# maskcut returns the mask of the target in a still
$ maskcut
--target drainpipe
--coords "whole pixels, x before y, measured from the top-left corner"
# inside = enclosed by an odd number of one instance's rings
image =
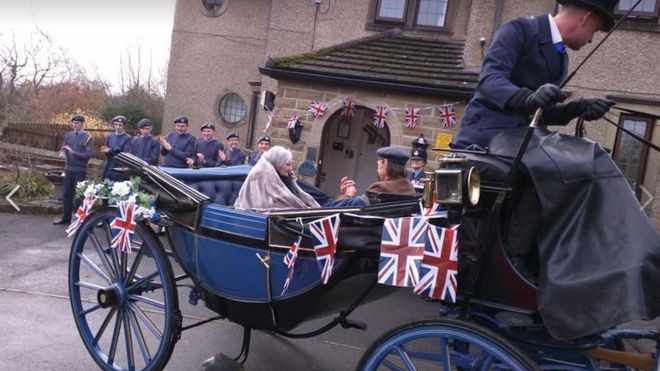
[[[491,41],[494,35],[494,34],[501,24],[501,19],[504,1],[505,0],[496,0],[495,11],[493,23],[493,26],[491,34]]]

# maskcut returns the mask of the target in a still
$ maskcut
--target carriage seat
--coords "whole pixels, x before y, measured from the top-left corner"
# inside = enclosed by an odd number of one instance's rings
[[[479,170],[482,183],[486,185],[497,186],[502,186],[507,175],[510,170],[511,166],[510,162],[507,162],[508,159],[503,159],[490,155],[467,153],[463,155],[468,159],[470,166],[475,166]]]
[[[243,182],[238,180],[202,180],[198,181],[187,182],[187,185],[210,197],[210,202],[220,205],[227,206],[232,206],[234,203],[237,197]]]

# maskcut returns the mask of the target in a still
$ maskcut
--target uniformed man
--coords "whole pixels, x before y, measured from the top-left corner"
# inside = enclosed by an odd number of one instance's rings
[[[227,149],[225,153],[225,158],[223,159],[226,166],[242,165],[245,164],[246,156],[242,149],[240,147],[239,136],[236,132],[231,132],[226,136],[227,144]]]
[[[202,137],[196,140],[193,152],[195,157],[186,159],[189,167],[214,167],[222,165],[223,161],[220,159],[221,155],[219,154],[224,152],[224,145],[215,138],[215,124],[208,122],[201,126]]]
[[[127,120],[125,116],[121,115],[114,117],[111,121],[115,132],[107,136],[104,144],[101,148],[101,152],[105,154],[106,158],[106,164],[102,175],[102,179],[109,179],[114,181],[123,180],[125,178],[112,170],[114,166],[114,159],[115,155],[126,150],[131,140],[131,136],[125,132],[125,127]]]
[[[421,181],[424,177],[424,168],[427,162],[427,154],[425,150],[419,149],[412,149],[410,159],[410,164],[412,168],[411,172],[408,175],[408,180],[410,180],[416,188],[419,187],[423,187]]]
[[[518,18],[502,26],[497,32],[485,57],[476,92],[466,107],[460,129],[452,144],[453,148],[464,148],[472,146],[486,148],[493,137],[504,129],[529,125],[530,115],[539,107],[543,108],[543,122],[547,125],[565,125],[577,116],[589,121],[601,118],[615,102],[601,98],[583,98],[561,105],[567,96],[558,87],[567,76],[568,58],[565,47],[577,51],[591,41],[595,32],[611,30],[614,22],[613,13],[618,0],[556,0],[563,5],[556,16],[545,14],[530,18]]]
[[[189,127],[188,125],[189,121],[187,116],[179,116],[174,120],[175,126],[175,131],[171,132],[165,138],[160,136],[161,153],[164,157],[162,166],[167,167],[184,168],[188,167],[187,163],[187,159],[193,157],[193,151],[195,142],[195,138],[188,132]]]
[[[270,136],[266,135],[263,135],[259,137],[257,145],[257,150],[248,156],[248,165],[255,165],[265,151],[266,152],[270,148],[271,140]]]
[[[137,125],[140,134],[134,138],[129,145],[128,151],[132,154],[148,163],[150,165],[158,165],[160,146],[159,142],[151,134],[153,123],[147,118],[142,118]]]
[[[63,185],[63,212],[61,217],[53,221],[53,224],[70,224],[72,213],[78,206],[80,200],[76,200],[74,205],[74,197],[77,183],[86,180],[86,175],[87,165],[93,153],[93,137],[88,133],[84,131],[84,124],[85,118],[81,115],[76,115],[71,118],[71,125],[73,130],[65,134],[63,146],[60,151],[60,157],[65,159],[65,175]]]

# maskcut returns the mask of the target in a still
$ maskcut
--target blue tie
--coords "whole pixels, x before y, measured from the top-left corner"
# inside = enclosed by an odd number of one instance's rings
[[[560,41],[560,42],[553,44],[554,49],[559,53],[562,54],[566,53],[566,48],[564,43]]]

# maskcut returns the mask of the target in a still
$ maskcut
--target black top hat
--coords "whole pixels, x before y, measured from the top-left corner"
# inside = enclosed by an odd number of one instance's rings
[[[378,157],[380,157],[397,164],[404,165],[408,162],[409,158],[407,151],[402,148],[398,147],[383,147],[379,149],[378,148],[377,153]]]
[[[137,123],[137,127],[140,129],[149,126],[153,126],[151,121],[147,118],[143,118]]]
[[[74,121],[84,123],[85,121],[85,119],[83,115],[74,115],[71,119],[70,121]]]
[[[602,31],[606,32],[610,31],[614,24],[614,11],[619,1],[620,0],[556,0],[559,4],[563,5],[571,3],[591,9],[595,11],[600,15],[603,20],[604,24],[601,30]]]
[[[413,149],[411,152],[410,160],[420,160],[427,161],[427,154],[425,150],[419,149]]]
[[[215,125],[213,123],[207,122],[201,126],[201,130],[208,129],[216,130],[215,129]]]
[[[118,116],[113,117],[111,121],[113,123],[118,122],[124,124],[128,123],[127,122],[127,118],[126,117],[122,115],[118,115]]]
[[[189,122],[188,116],[182,115],[180,116],[179,116],[174,119],[174,123],[181,123],[188,124]]]

